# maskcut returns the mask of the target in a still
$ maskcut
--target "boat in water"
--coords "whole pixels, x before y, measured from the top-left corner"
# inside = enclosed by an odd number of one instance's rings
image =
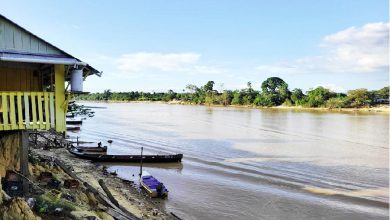
[[[167,189],[162,182],[159,181],[146,171],[143,171],[141,175],[140,183],[141,185],[149,195],[150,197],[155,198],[164,198],[168,197],[168,191]]]
[[[83,152],[79,152],[76,148],[69,148],[68,151],[72,154],[80,158],[90,160],[96,162],[119,162],[136,163],[140,163],[141,161],[144,163],[170,163],[181,162],[182,158],[183,158],[183,154],[179,154],[157,155],[112,155],[96,153]]]
[[[88,146],[77,146],[73,148],[80,152],[87,152],[102,153],[106,153],[107,151],[107,146],[100,146],[96,147]]]
[[[77,146],[73,146],[71,147],[79,152],[83,152],[85,153],[89,152],[94,153],[98,153],[105,154],[107,151],[107,146],[102,146],[102,144],[101,142],[97,143],[97,146],[82,146],[78,145],[78,138],[77,141]]]
[[[68,120],[66,120],[66,124],[69,125],[81,125],[82,124],[82,120],[80,120],[72,119],[74,120],[70,119]]]
[[[66,129],[68,131],[80,131],[80,127],[78,126],[67,126]]]

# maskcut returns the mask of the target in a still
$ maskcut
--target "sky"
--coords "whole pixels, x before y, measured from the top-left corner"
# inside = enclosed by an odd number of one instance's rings
[[[305,91],[318,86],[323,86],[337,92],[346,92],[351,89],[361,88],[378,89],[389,85],[389,4],[387,0],[252,0],[239,1],[235,0],[169,0],[132,1],[74,0],[61,1],[45,0],[34,0],[14,1],[0,0],[0,13],[42,38],[103,72],[102,77],[93,76],[88,78],[84,85],[85,91],[98,92],[108,89],[115,91],[142,91],[157,92],[171,90],[181,92],[189,84],[201,86],[213,79],[217,90],[245,88],[249,80],[257,90],[266,78],[274,76],[279,77],[287,82],[290,89],[300,88]]]

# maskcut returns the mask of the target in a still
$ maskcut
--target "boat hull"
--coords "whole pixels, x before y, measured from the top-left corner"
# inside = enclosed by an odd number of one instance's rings
[[[150,197],[155,198],[157,197],[162,198],[167,198],[168,196],[168,191],[164,185],[164,184],[159,181],[147,172],[143,172],[140,180],[140,184],[143,189],[148,193]]]
[[[66,124],[73,125],[81,125],[82,124],[82,120],[68,120],[67,119]]]
[[[159,197],[163,198],[167,198],[168,196],[168,192],[164,192],[163,194],[159,196],[157,192],[158,191],[155,191],[151,190],[149,186],[148,186],[143,182],[141,181],[140,183],[143,189],[148,193],[150,197],[155,198]]]
[[[75,147],[76,150],[80,152],[86,152],[84,153],[91,152],[107,152],[107,148],[105,147],[88,147],[82,146],[79,146]]]
[[[103,155],[88,153],[79,152],[75,150],[69,150],[70,153],[80,158],[90,160],[96,162],[119,162],[136,163],[140,163],[141,161],[141,156],[139,155],[106,155],[108,154]],[[183,158],[183,154],[176,154],[172,155],[143,155],[142,158],[142,162],[145,163],[174,163],[181,162],[182,158]]]
[[[74,127],[66,127],[66,130],[69,131],[79,131],[80,129],[80,127],[76,126]]]

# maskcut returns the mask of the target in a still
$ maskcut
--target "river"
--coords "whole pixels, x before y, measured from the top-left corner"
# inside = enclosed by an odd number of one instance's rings
[[[160,202],[170,211],[185,219],[303,219],[388,219],[389,181],[389,114],[370,114],[264,109],[252,109],[160,104],[154,103],[83,103],[84,105],[106,107],[94,109],[96,116],[85,121],[79,134],[70,134],[81,136],[81,140],[113,140],[113,144],[108,144],[110,153],[125,154],[132,153],[139,154],[143,145],[145,154],[168,153],[184,153],[182,165],[148,165],[144,169],[162,181],[170,191],[168,199]],[[120,164],[111,164],[109,169],[118,171],[120,177],[135,180],[140,167]]]

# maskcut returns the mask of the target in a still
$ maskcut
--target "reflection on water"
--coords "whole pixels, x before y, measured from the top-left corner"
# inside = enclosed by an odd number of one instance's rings
[[[106,109],[96,109],[96,116],[84,123],[80,135],[82,140],[105,141],[109,139],[115,140],[109,147],[109,153],[126,154],[139,154],[141,145],[148,154],[165,153],[184,153],[183,166],[154,164],[146,165],[145,169],[154,175],[170,189],[170,198],[164,203],[168,209],[187,219],[322,219],[387,219],[388,195],[389,115],[382,115],[349,113],[303,112],[298,111],[245,109],[136,103],[122,104],[93,103],[88,105],[106,106]],[[138,165],[110,164],[124,178],[136,180],[139,170]]]

